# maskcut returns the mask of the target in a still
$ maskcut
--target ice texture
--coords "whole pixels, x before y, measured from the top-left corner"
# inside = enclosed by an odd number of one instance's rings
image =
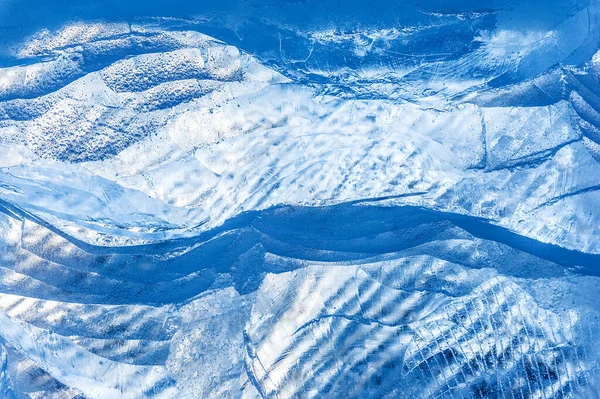
[[[472,2],[461,0],[392,1],[325,0],[184,2],[102,0],[93,2],[20,0],[0,3],[0,399],[117,398],[462,398],[600,398],[600,161],[600,3],[594,0]]]

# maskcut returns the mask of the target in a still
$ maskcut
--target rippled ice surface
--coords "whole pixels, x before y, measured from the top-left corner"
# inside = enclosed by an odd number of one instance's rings
[[[409,1],[266,0],[94,2],[17,0],[0,2],[0,398],[511,398],[600,398],[600,384],[600,45],[600,4],[595,0]]]

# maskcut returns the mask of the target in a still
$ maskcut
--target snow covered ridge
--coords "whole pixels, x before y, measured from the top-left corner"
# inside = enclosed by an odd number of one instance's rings
[[[173,30],[162,24],[81,23],[39,32],[9,49],[21,65],[0,68],[0,396],[20,398],[356,397],[571,398],[598,396],[598,305],[593,297],[600,283],[600,60],[596,54],[598,6],[576,7],[549,30],[518,32],[472,22],[495,13],[422,14],[446,21],[441,31],[458,32],[453,19],[479,28],[474,45],[452,58],[429,60],[405,71],[387,64],[381,70],[350,66],[320,72],[306,60],[266,62],[241,49],[196,31],[186,23]],[[350,48],[357,58],[393,51],[392,42],[436,28],[428,24],[415,30],[305,31],[299,36],[328,48]]]
[[[263,65],[244,52],[196,32],[127,25],[74,25],[53,33],[41,32],[15,50],[21,56],[51,57],[46,61],[1,70],[4,100],[0,102],[0,138],[7,154],[0,162],[6,176],[1,199],[38,216],[84,242],[129,245],[196,234],[200,230],[211,228],[240,213],[282,204],[318,205],[365,199],[400,196],[395,202],[483,217],[532,238],[588,253],[600,253],[598,217],[600,97],[596,56],[578,66],[553,67],[538,76],[514,85],[463,92],[459,95],[431,97],[427,91],[416,101],[347,99],[323,94],[322,87],[300,85]],[[79,177],[93,183],[95,192],[78,191],[72,204],[48,199],[81,184]],[[123,200],[134,206],[115,223],[111,204]],[[146,206],[145,195],[173,207],[154,213],[158,202]],[[48,182],[58,185],[55,190],[44,188],[45,194],[30,189]]]
[[[180,112],[177,105],[202,97],[217,89],[233,90],[237,92],[252,91],[268,83],[286,80],[258,64],[250,57],[231,47],[196,32],[147,32],[121,26],[96,25],[71,26],[48,38],[42,33],[17,52],[21,56],[41,56],[49,53],[52,59],[28,65],[6,68],[0,71],[0,98],[2,102],[0,113],[2,137],[17,142],[25,142],[30,149],[45,156],[67,161],[80,161],[102,159],[116,154],[140,139],[154,133]]]
[[[597,355],[598,307],[589,293],[598,288],[597,256],[583,260],[589,267],[573,272],[559,249],[533,245],[504,230],[489,230],[476,219],[414,208],[348,204],[326,207],[282,207],[237,217],[212,235],[127,249],[84,246],[23,216],[2,212],[2,284],[0,325],[6,356],[2,383],[4,397],[88,397],[92,398],[197,397],[336,397],[342,394],[352,397],[437,397],[497,397],[512,392],[517,396],[552,397],[588,397],[597,391]]]

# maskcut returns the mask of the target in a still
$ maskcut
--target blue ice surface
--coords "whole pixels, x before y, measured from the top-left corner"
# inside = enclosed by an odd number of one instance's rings
[[[596,0],[522,1],[245,0],[203,1],[0,1],[0,398],[600,398],[599,352],[600,218],[600,5]]]

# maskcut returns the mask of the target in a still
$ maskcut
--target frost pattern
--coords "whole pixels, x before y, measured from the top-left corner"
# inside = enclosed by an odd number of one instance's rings
[[[461,0],[375,5],[367,10],[359,1],[283,2],[268,5],[252,0],[233,8],[229,2],[180,7],[176,0],[167,11],[151,2],[138,4],[140,17],[124,17],[83,5],[78,19],[68,4],[60,16],[31,9],[25,22],[19,1],[0,5],[30,32],[10,30],[0,17],[0,134],[0,396],[8,398],[340,398],[592,398],[600,396],[598,362],[600,233],[600,6],[595,2],[491,2],[486,10]]]

